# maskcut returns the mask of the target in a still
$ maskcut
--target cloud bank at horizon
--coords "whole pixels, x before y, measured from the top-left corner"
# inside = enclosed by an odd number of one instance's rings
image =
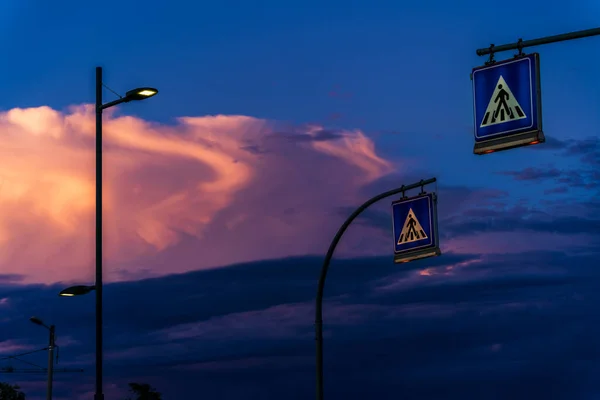
[[[397,375],[410,382],[414,398],[474,398],[474,392],[504,393],[503,398],[532,398],[525,390],[548,393],[564,391],[562,398],[577,398],[578,391],[597,393],[598,324],[595,311],[600,301],[594,281],[598,278],[597,254],[579,255],[549,251],[482,256],[478,254],[446,255],[390,268],[391,261],[384,257],[343,260],[334,264],[328,279],[324,309],[325,358],[327,388],[339,397],[348,390],[348,376],[352,376],[352,392],[344,398],[365,398],[367,391],[379,391],[384,399],[397,392]],[[166,398],[188,398],[201,387],[206,397],[233,398],[269,387],[274,389],[260,398],[305,398],[312,393],[314,378],[314,294],[321,257],[302,257],[259,262],[106,286],[105,375],[107,397],[121,398],[129,381],[148,382],[163,392]],[[56,374],[55,383],[56,398],[78,399],[94,388],[93,296],[75,302],[56,296],[57,286],[26,285],[8,288],[5,321],[0,321],[0,368],[11,364],[3,356],[42,348],[46,335],[26,319],[33,314],[57,325],[62,368],[84,368],[82,375]],[[33,399],[44,398],[43,375],[12,375],[5,378],[20,385]],[[43,365],[44,352],[24,356],[23,360]],[[556,383],[548,389],[548,378]]]

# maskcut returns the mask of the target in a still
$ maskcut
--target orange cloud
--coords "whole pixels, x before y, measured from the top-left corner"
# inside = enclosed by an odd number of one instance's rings
[[[105,249],[107,280],[116,280],[173,273],[249,260],[323,252],[340,222],[330,216],[332,209],[362,200],[356,196],[362,185],[373,181],[392,171],[394,166],[377,155],[373,142],[360,131],[339,132],[339,139],[314,140],[319,127],[295,129],[293,135],[302,140],[286,140],[269,121],[243,116],[184,117],[172,126],[154,124],[136,118],[105,113],[104,125]],[[83,105],[62,113],[47,107],[9,110],[0,116],[0,274],[24,274],[26,282],[91,281],[93,277],[94,236],[94,116],[92,107]]]

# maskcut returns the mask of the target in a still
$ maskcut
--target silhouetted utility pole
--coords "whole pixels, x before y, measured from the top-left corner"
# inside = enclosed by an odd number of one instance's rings
[[[15,368],[11,366],[4,367],[0,367],[0,374],[5,373],[30,374],[47,374],[47,391],[46,400],[52,400],[53,379],[54,373],[62,373],[83,372],[83,369],[64,369],[54,370],[54,349],[58,347],[55,341],[55,325],[44,325],[43,321],[36,317],[31,317],[30,320],[35,324],[43,326],[49,330],[49,345],[48,347],[20,354],[1,357],[0,361],[5,360],[14,360],[35,367],[26,369],[19,368]],[[48,367],[46,368],[31,362],[22,359],[19,357],[32,354],[48,350]]]

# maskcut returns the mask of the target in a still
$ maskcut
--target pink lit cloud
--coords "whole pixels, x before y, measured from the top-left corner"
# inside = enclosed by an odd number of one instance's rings
[[[106,113],[104,126],[105,255],[108,281],[189,271],[237,262],[294,255],[322,253],[341,221],[332,208],[357,204],[361,187],[393,171],[392,163],[378,156],[373,142],[361,131],[340,131],[334,139],[321,140],[318,135],[324,130],[318,126],[296,127],[287,133],[280,133],[284,125],[245,116],[180,117],[175,125],[157,125],[137,118]],[[93,277],[94,143],[94,115],[91,106],[80,106],[63,113],[47,107],[8,110],[0,116],[0,275],[22,274],[25,282],[91,281]],[[373,243],[386,243],[380,232],[373,230]],[[353,250],[351,236],[347,248]]]
[[[15,340],[7,340],[3,341],[0,341],[0,354],[13,354],[16,352],[27,350],[31,349],[31,346],[27,345]]]

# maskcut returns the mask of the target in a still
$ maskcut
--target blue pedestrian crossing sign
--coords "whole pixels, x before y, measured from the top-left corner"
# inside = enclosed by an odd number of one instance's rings
[[[474,154],[481,154],[544,142],[545,138],[542,131],[541,96],[539,54],[535,53],[508,60],[493,63],[489,65],[474,68],[471,75],[473,84],[475,139]]]
[[[417,259],[428,257],[441,255],[438,242],[437,215],[437,197],[435,193],[427,193],[414,197],[401,199],[392,203],[393,234],[394,242],[394,262],[406,262]]]

